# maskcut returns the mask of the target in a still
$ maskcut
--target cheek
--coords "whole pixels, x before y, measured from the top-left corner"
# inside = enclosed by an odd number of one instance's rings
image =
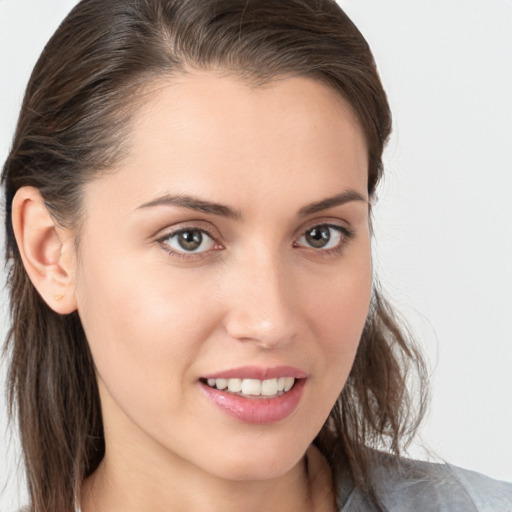
[[[354,258],[346,259],[331,273],[314,278],[310,274],[305,283],[310,291],[302,293],[302,313],[306,320],[308,335],[304,341],[305,350],[309,350],[309,360],[314,362],[310,378],[313,395],[306,405],[308,408],[305,414],[308,431],[315,435],[321,430],[322,426],[329,415],[345,384],[352,367],[367,316],[370,302],[372,282],[372,273],[370,251],[365,249],[355,253]]]
[[[370,252],[368,242],[368,250],[359,251],[357,256],[341,265],[339,270],[332,275],[316,293],[310,295],[307,307],[310,317],[310,324],[314,330],[313,335],[324,355],[325,367],[325,377],[327,384],[341,391],[353,363],[367,316],[370,304],[372,284],[372,272]]]
[[[188,379],[187,370],[193,363],[200,349],[201,341],[215,322],[215,313],[211,308],[202,317],[202,322],[197,322],[197,311],[203,311],[209,292],[199,279],[191,286],[189,277],[181,273],[171,273],[167,267],[146,261],[142,258],[124,256],[120,258],[111,257],[99,258],[97,254],[85,254],[80,284],[77,291],[79,311],[99,376],[112,395],[119,401],[135,400],[139,394],[142,401],[150,389],[152,397],[158,395],[168,403],[179,395],[168,396],[168,390]],[[143,407],[149,404],[147,399]]]

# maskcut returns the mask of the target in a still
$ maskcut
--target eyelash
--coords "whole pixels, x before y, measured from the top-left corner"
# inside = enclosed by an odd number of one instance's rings
[[[305,249],[309,249],[321,256],[328,256],[334,254],[341,254],[345,249],[348,243],[354,238],[355,234],[354,232],[346,227],[337,224],[327,223],[321,223],[310,226],[305,230],[298,240],[305,238],[307,233],[320,228],[327,228],[332,231],[333,230],[339,234],[340,238],[336,246],[327,249],[317,248],[319,249],[309,246],[298,245],[297,240],[293,244],[294,247],[304,247]]]
[[[158,239],[157,241],[167,253],[177,258],[196,259],[206,257],[209,252],[214,251],[222,250],[223,248],[215,239],[212,233],[205,229],[192,226],[187,226],[173,231]],[[355,234],[352,230],[340,225],[329,223],[319,223],[311,226],[304,230],[299,238],[293,242],[293,248],[303,248],[311,250],[321,256],[327,256],[333,254],[341,254],[350,240],[354,238]],[[181,234],[190,232],[199,233],[203,236],[206,235],[211,241],[215,248],[200,252],[175,250],[170,247],[168,241],[173,238],[177,237]],[[320,228],[327,228],[338,232],[340,236],[340,240],[335,247],[326,249],[316,248],[309,246],[299,245],[297,241],[306,237],[307,233]]]
[[[212,250],[216,251],[221,250],[222,246],[216,241],[214,235],[205,229],[192,226],[187,226],[168,233],[157,241],[167,253],[174,257],[189,259],[196,259],[205,257],[207,253]],[[199,252],[174,250],[169,246],[168,241],[173,238],[177,237],[181,234],[190,232],[201,233],[202,236],[206,235],[210,239],[212,244],[218,247],[205,251]]]

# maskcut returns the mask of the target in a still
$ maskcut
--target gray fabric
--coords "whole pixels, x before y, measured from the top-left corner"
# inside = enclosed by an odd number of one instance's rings
[[[381,464],[376,464],[369,477],[374,487],[378,503],[374,503],[363,492],[355,487],[341,505],[340,512],[486,512],[512,512],[512,484],[495,480],[477,473],[446,464],[436,464],[418,461],[403,460],[399,466],[389,464],[388,460],[383,458]]]

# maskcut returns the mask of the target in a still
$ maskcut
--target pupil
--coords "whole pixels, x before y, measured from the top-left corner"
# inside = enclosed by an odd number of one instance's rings
[[[312,247],[319,248],[323,247],[329,242],[330,238],[330,229],[326,226],[320,226],[311,229],[307,231],[305,236],[307,241]]]
[[[179,233],[178,238],[179,245],[185,250],[190,251],[196,250],[200,246],[202,242],[202,233],[197,230],[193,231],[186,231]]]

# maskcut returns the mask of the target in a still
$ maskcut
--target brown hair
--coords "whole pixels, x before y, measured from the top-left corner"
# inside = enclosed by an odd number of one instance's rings
[[[141,99],[141,92],[158,77],[182,73],[190,69],[218,69],[258,85],[283,74],[307,75],[330,85],[346,100],[355,113],[365,133],[369,153],[368,192],[372,196],[382,173],[382,152],[392,127],[389,107],[369,48],[361,33],[333,0],[83,0],[73,9],[46,46],[33,71],[25,95],[11,151],[2,171],[6,194],[6,232],[12,323],[5,348],[10,355],[8,390],[11,415],[17,414],[33,512],[72,510],[82,480],[96,470],[104,454],[102,420],[94,366],[77,311],[64,317],[52,311],[38,294],[25,272],[14,238],[10,215],[11,202],[18,188],[28,185],[38,188],[51,214],[62,224],[79,230],[81,189],[85,183],[109,168],[123,156],[123,141],[128,129],[134,103]],[[345,467],[357,485],[371,491],[365,479],[371,460],[372,448],[386,448],[397,455],[415,431],[424,409],[424,393],[413,410],[407,390],[408,368],[416,369],[424,383],[424,367],[421,357],[399,325],[375,284],[371,306],[353,367],[345,387],[316,441],[337,475]]]

